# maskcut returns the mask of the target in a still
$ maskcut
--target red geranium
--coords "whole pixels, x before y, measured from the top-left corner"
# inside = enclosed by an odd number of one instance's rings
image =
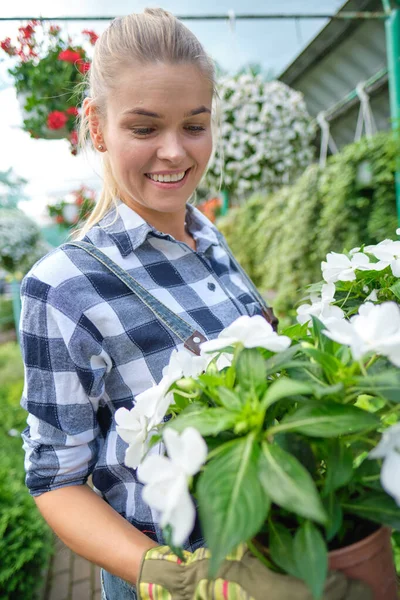
[[[70,135],[69,139],[71,144],[74,146],[76,146],[78,143],[78,134],[77,130],[73,130]]]
[[[9,36],[2,41],[1,40],[0,45],[1,49],[11,56],[15,55],[17,53],[16,49],[11,43],[11,39]]]
[[[82,33],[88,36],[89,36],[90,42],[93,46],[95,44],[99,36],[94,32],[95,31],[85,29],[85,30],[82,31]]]
[[[60,224],[64,223],[64,219],[62,215],[57,215],[55,221],[56,219],[56,223]]]
[[[73,64],[80,60],[81,60],[81,55],[79,52],[69,49],[68,49],[59,53],[58,58],[58,60],[69,62]]]
[[[29,40],[31,39],[34,32],[35,31],[33,26],[30,24],[26,25],[28,26],[23,27],[19,27],[18,30],[22,36],[25,40]]]
[[[67,108],[65,112],[69,115],[77,116],[79,113],[78,108],[73,106],[68,108]]]
[[[84,74],[90,69],[91,63],[89,62],[79,61],[77,64],[79,71],[83,74]]]
[[[47,121],[47,127],[50,129],[55,130],[60,129],[64,127],[68,119],[67,115],[63,112],[59,111],[52,111],[52,112],[48,114]]]

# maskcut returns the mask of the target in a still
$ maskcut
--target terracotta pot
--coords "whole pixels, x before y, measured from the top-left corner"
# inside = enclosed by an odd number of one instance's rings
[[[329,568],[333,570],[338,570],[344,572],[349,578],[361,580],[368,584],[371,588],[374,594],[374,600],[398,600],[397,582],[393,556],[390,539],[392,534],[389,529],[382,527],[366,538],[352,545],[333,551],[329,552]]]

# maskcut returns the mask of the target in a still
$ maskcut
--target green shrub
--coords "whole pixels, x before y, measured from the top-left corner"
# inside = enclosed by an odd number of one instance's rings
[[[0,331],[7,331],[14,328],[13,308],[11,299],[0,297]]]
[[[268,297],[275,296],[274,307],[281,316],[291,311],[300,290],[313,281],[321,279],[320,264],[328,252],[348,250],[363,243],[374,244],[388,237],[394,237],[397,223],[394,176],[399,149],[398,143],[390,133],[381,133],[368,140],[364,139],[346,147],[339,153],[329,158],[324,170],[317,165],[310,166],[293,186],[287,186],[270,195],[255,194],[247,203],[231,211],[228,216],[218,221],[218,225],[238,259],[259,288]],[[367,178],[360,177],[360,170],[367,170]]]
[[[41,583],[40,575],[48,561],[52,551],[52,534],[38,512],[33,499],[29,494],[24,482],[25,476],[23,463],[24,459],[20,434],[26,424],[26,413],[19,405],[23,387],[23,367],[17,343],[11,343],[0,346],[0,599],[5,600],[20,600],[28,598],[35,598],[35,593]]]

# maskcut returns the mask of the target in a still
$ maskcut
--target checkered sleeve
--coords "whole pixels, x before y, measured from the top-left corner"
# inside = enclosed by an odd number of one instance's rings
[[[26,483],[33,497],[63,486],[84,484],[94,467],[100,448],[101,441],[96,415],[99,401],[103,394],[105,374],[111,369],[111,359],[103,348],[103,338],[91,321],[83,314],[79,314],[76,298],[72,298],[65,286],[61,289],[53,287],[29,274],[23,281],[21,288],[22,308],[20,336],[25,372],[25,382],[21,405],[28,411],[27,426],[22,435],[25,455]]]

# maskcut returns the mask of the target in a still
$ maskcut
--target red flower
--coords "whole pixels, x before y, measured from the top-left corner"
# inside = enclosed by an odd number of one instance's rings
[[[95,31],[85,29],[81,32],[89,37],[90,42],[93,46],[95,44],[99,36],[94,32]]]
[[[77,116],[79,113],[78,109],[74,106],[70,106],[72,107],[67,108],[65,112],[69,115]]]
[[[84,198],[80,195],[78,195],[75,201],[76,205],[81,206],[84,202]]]
[[[16,54],[16,50],[14,46],[11,45],[11,39],[9,36],[2,41],[1,40],[0,45],[1,49],[11,56]]]
[[[19,27],[18,30],[22,36],[25,40],[30,40],[34,32],[34,29],[31,24],[29,24],[25,27]]]
[[[79,71],[83,74],[84,74],[90,69],[91,63],[89,62],[79,61],[77,64]]]
[[[81,60],[81,56],[79,52],[70,49],[66,49],[68,50],[61,51],[58,56],[58,60],[72,63],[73,64],[78,61]]]
[[[55,221],[56,219],[56,223],[60,224],[64,223],[64,219],[62,215],[57,215]]]
[[[60,32],[61,28],[59,26],[55,25],[51,25],[49,29],[49,33],[52,35],[56,35]]]
[[[64,127],[68,119],[67,115],[63,112],[59,111],[52,111],[52,112],[48,114],[47,121],[47,127],[50,129],[55,130],[60,129]]]

